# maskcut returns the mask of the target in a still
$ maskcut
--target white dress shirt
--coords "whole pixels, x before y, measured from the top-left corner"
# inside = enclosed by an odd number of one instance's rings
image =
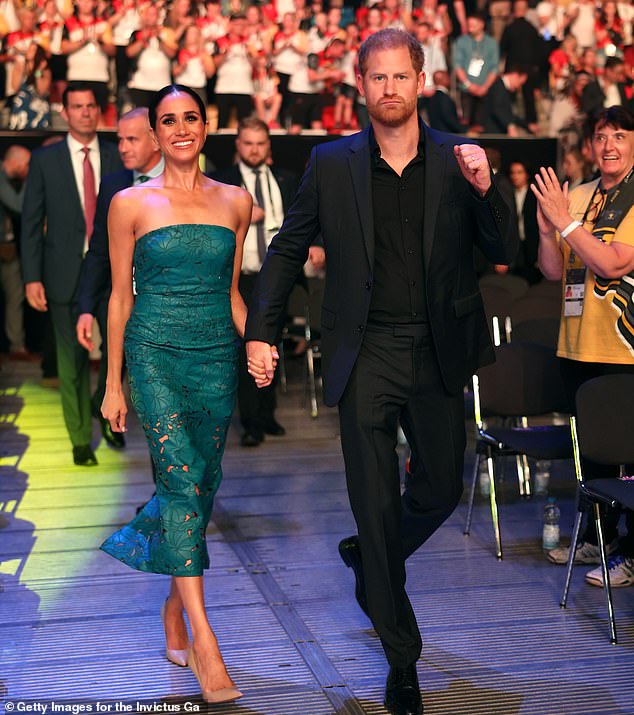
[[[523,209],[528,189],[528,186],[520,188],[514,190],[515,198],[516,212],[518,224],[518,228],[519,236],[521,241],[525,241],[525,229],[524,224]]]
[[[138,171],[133,169],[133,185],[137,185],[140,183],[139,178],[142,176],[146,176],[150,179],[156,178],[162,174],[164,170],[165,166],[164,158],[165,157],[161,156],[160,160],[153,168],[148,171],[144,173]]]
[[[100,174],[100,156],[99,143],[96,135],[88,145],[83,144],[74,138],[69,134],[67,134],[67,142],[70,154],[75,180],[79,195],[82,211],[84,210],[84,175],[83,170],[84,154],[82,150],[87,145],[90,151],[88,156],[92,166],[96,184],[95,189],[95,195],[97,195],[99,188]]]
[[[264,234],[267,248],[275,234],[280,230],[284,216],[281,192],[277,182],[268,165],[264,164],[257,168],[261,170],[260,179],[264,204],[263,208],[265,212],[264,225],[265,230]],[[242,266],[242,273],[258,273],[261,267],[261,262],[259,258],[257,243],[257,230],[255,224],[251,224],[247,232],[244,243]],[[255,201],[255,184],[256,178],[253,168],[240,161],[238,165],[242,178],[243,186],[251,195]]]
[[[85,209],[84,190],[84,171],[83,169],[84,157],[83,149],[85,145],[90,149],[88,156],[93,169],[95,181],[95,197],[98,193],[101,173],[100,152],[98,139],[96,135],[88,145],[83,144],[74,138],[69,133],[67,136],[67,142],[70,154],[73,171],[83,213]],[[87,251],[89,238],[87,235],[85,242],[84,253]]]

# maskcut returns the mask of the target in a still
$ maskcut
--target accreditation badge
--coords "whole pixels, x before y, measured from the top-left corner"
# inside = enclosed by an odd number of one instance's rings
[[[474,78],[480,77],[482,70],[484,66],[484,62],[483,58],[479,57],[475,57],[470,60],[467,71],[467,75]]]
[[[566,280],[564,292],[564,317],[570,317],[579,316],[582,314],[585,289],[585,284],[586,268],[567,268],[566,273]]]

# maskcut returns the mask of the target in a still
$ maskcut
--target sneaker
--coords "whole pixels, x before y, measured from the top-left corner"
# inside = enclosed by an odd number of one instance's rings
[[[623,557],[619,555],[608,560],[608,568],[610,584],[613,588],[627,587],[634,585],[634,558]],[[603,587],[603,578],[601,566],[587,573],[585,577],[587,583],[594,586]]]
[[[600,551],[598,546],[581,540],[577,545],[574,561],[575,564],[600,564]],[[547,557],[552,563],[561,564],[567,564],[569,556],[570,546],[565,547],[559,547],[547,552]],[[608,545],[606,550],[608,556],[615,552],[618,544],[616,539]]]

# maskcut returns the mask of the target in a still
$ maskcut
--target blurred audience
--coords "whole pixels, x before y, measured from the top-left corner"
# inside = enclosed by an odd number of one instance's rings
[[[9,345],[9,358],[17,360],[26,360],[31,358],[26,348],[24,326],[24,292],[19,255],[19,234],[16,229],[24,198],[24,188],[30,160],[30,150],[20,145],[12,145],[7,149],[0,167],[0,278],[4,299],[4,329]]]

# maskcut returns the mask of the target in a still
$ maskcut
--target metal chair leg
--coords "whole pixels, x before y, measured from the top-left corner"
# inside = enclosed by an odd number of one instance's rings
[[[521,455],[516,455],[516,468],[517,472],[518,480],[519,493],[521,497],[525,497],[525,479],[524,468]]]
[[[609,622],[610,641],[613,645],[617,643],[617,637],[615,619],[612,598],[612,594],[609,576],[606,551],[599,504],[595,502],[594,506],[595,522],[601,558],[601,566],[605,593],[607,602]]]
[[[311,416],[314,418],[318,417],[318,412],[317,397],[315,376],[314,367],[314,360],[313,349],[309,342],[309,344],[306,352],[308,376],[308,384],[311,408]]]
[[[566,607],[569,590],[574,563],[574,559],[578,541],[581,522],[583,514],[580,510],[577,513],[574,524],[568,560],[566,576],[563,595],[559,605],[563,608]]]
[[[284,394],[287,393],[287,377],[286,368],[285,353],[283,341],[281,339],[278,348],[279,360],[278,365],[278,369],[280,385],[281,389]]]
[[[468,507],[467,515],[463,535],[469,535],[471,526],[474,503],[476,487],[481,463],[481,455],[476,453],[474,466],[472,476]]]
[[[524,486],[524,494],[526,498],[530,499],[532,495],[530,475],[530,470],[527,456],[523,454],[522,459],[523,466]]]
[[[503,557],[501,539],[501,533],[499,521],[498,508],[495,486],[494,469],[493,457],[489,455],[487,458],[487,463],[490,487],[490,499],[491,511],[496,541],[496,556],[501,561]]]

